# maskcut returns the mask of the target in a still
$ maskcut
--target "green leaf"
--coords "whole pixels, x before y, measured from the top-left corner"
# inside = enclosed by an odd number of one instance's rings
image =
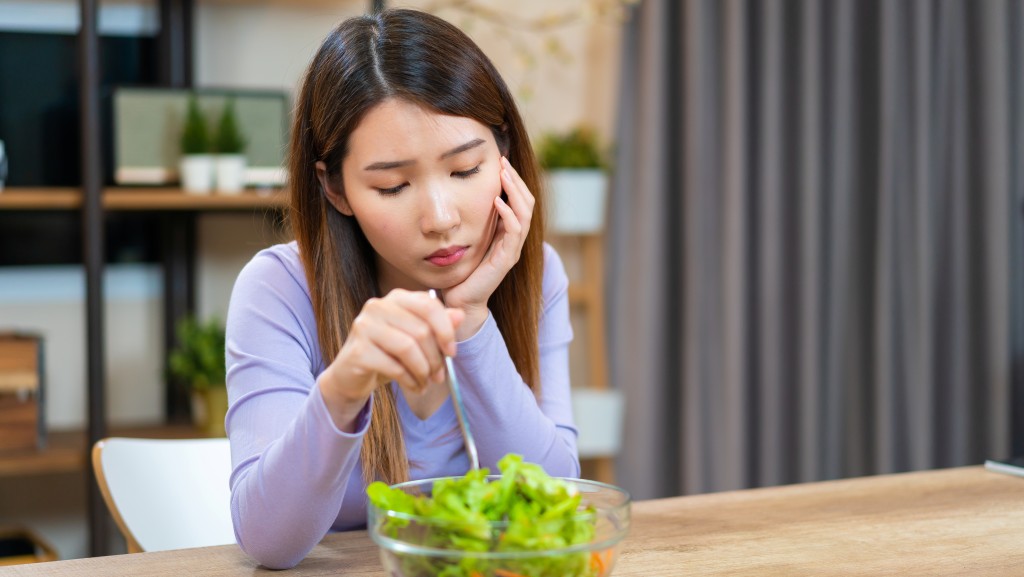
[[[198,102],[195,96],[191,95],[188,101],[187,110],[181,137],[181,150],[183,154],[204,154],[210,152],[210,139],[208,133],[206,120],[199,108]]]
[[[223,154],[238,154],[243,152],[246,146],[247,142],[239,126],[235,109],[235,103],[233,98],[229,98],[225,104],[220,119],[214,143],[214,151]]]
[[[597,134],[589,128],[580,126],[566,133],[559,133],[549,132],[541,136],[537,146],[538,159],[542,167],[549,170],[553,169],[606,168],[605,155],[598,143]]]
[[[225,330],[217,319],[212,319],[202,324],[193,317],[186,317],[180,321],[176,329],[177,343],[170,353],[168,359],[168,371],[170,375],[188,383],[194,390],[204,390],[216,386],[224,386],[226,376],[225,355]]]

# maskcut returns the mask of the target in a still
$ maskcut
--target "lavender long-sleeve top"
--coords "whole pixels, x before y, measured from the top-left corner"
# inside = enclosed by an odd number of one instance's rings
[[[240,273],[233,290],[227,320],[227,382],[230,405],[226,420],[232,455],[231,510],[237,541],[244,551],[269,568],[289,568],[298,563],[328,531],[361,528],[366,522],[365,487],[361,472],[360,448],[370,420],[369,401],[357,418],[354,435],[335,428],[316,382],[329,361],[322,359],[308,287],[296,243],[276,245],[258,253]],[[496,461],[509,452],[521,453],[527,461],[539,463],[553,476],[579,476],[576,434],[571,412],[567,348],[573,336],[569,320],[568,279],[556,251],[544,245],[543,306],[538,333],[542,390],[538,400],[517,372],[495,321],[490,314],[479,332],[459,344],[454,363],[482,465],[496,471]],[[397,386],[393,383],[413,479],[465,474],[469,465],[450,398],[425,421],[414,415]]]

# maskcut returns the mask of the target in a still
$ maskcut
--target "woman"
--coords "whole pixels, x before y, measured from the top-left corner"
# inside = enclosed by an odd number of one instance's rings
[[[565,270],[554,251],[544,243],[538,166],[511,94],[489,60],[469,38],[444,20],[416,11],[394,10],[345,21],[327,37],[310,64],[298,95],[290,145],[290,218],[296,241],[262,250],[241,272],[232,295],[227,326],[228,387],[231,404],[226,423],[232,447],[231,509],[240,546],[265,566],[282,569],[297,564],[328,531],[362,527],[366,521],[365,485],[376,478],[389,483],[465,473],[470,467],[445,383],[444,354],[452,355],[482,466],[493,468],[503,455],[514,451],[558,476],[579,476],[579,466],[569,397],[568,346],[571,339]]]

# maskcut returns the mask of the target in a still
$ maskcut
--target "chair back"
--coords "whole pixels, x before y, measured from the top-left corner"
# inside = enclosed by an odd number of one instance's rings
[[[236,542],[230,513],[230,496],[229,481],[231,465],[229,443],[226,438],[204,439],[144,439],[112,437],[98,441],[92,449],[92,461],[98,484],[108,508],[127,542],[129,552],[156,551],[227,544]]]

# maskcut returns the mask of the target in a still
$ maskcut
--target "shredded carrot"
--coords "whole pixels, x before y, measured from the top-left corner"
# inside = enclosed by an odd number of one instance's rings
[[[524,575],[510,571],[502,569],[495,569],[494,574],[498,577],[525,577]]]
[[[483,574],[477,571],[471,571],[470,573],[470,577],[484,577]]]
[[[595,551],[591,555],[591,563],[590,561],[591,568],[597,571],[599,575],[603,574],[604,570],[604,562],[600,555],[600,553]]]

